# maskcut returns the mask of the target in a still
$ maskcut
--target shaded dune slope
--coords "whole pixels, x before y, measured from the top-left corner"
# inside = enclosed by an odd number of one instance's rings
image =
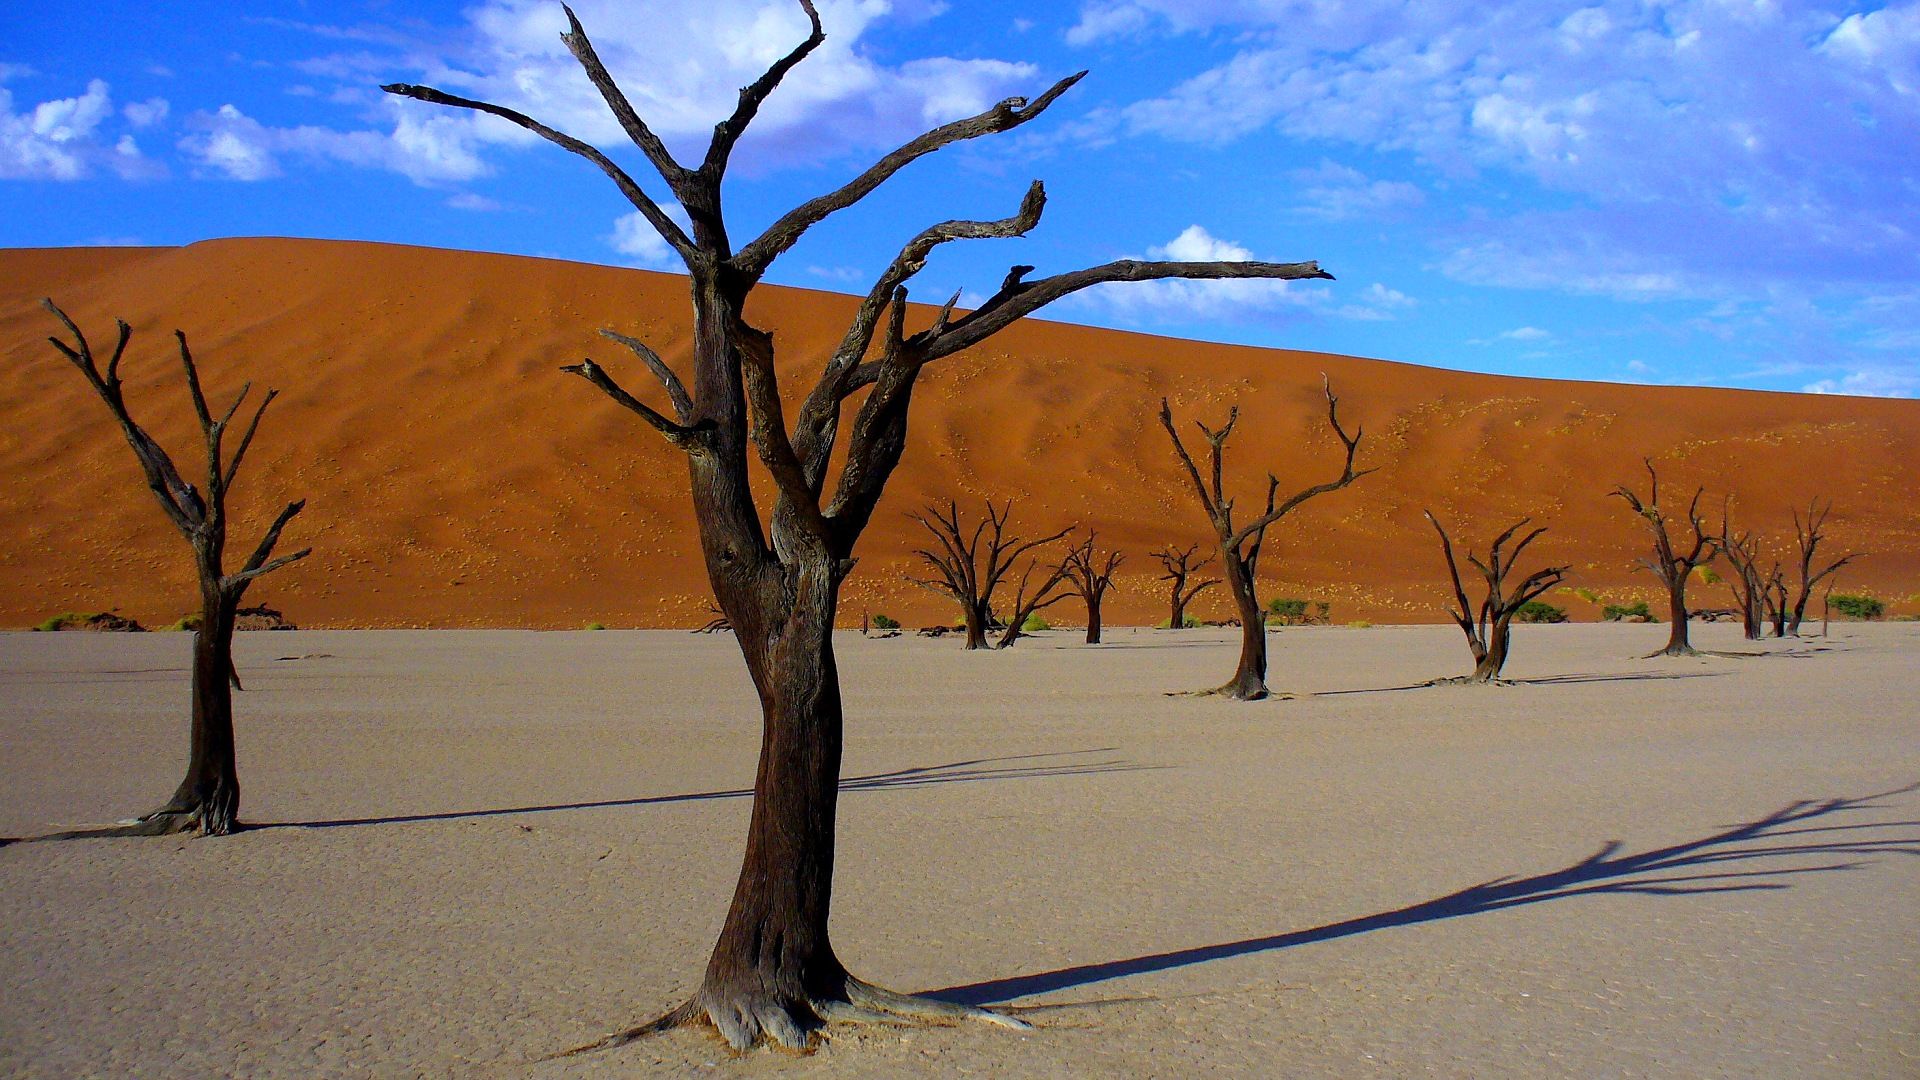
[[[313,544],[316,554],[249,593],[306,626],[684,626],[704,621],[708,598],[678,456],[647,428],[556,367],[591,354],[653,401],[639,365],[593,332],[604,325],[641,336],[684,371],[689,334],[683,278],[532,258],[331,241],[235,238],[170,249],[38,249],[0,251],[0,625],[26,626],[60,610],[116,607],[144,622],[169,621],[193,605],[186,548],[161,517],[107,414],[44,339],[56,326],[36,300],[51,295],[105,348],[117,315],[136,330],[123,371],[135,413],[186,463],[196,440],[169,332],[186,330],[211,396],[223,402],[245,381],[281,389],[239,483],[234,547],[244,550],[284,500],[309,499],[283,546]],[[1631,571],[1645,533],[1608,489],[1645,480],[1639,459],[1652,456],[1675,495],[1705,483],[1712,522],[1730,491],[1739,520],[1790,544],[1789,508],[1831,497],[1830,544],[1873,554],[1843,575],[1842,588],[1871,591],[1909,612],[1920,589],[1920,402],[1520,379],[1321,354],[1215,345],[1030,320],[932,369],[915,397],[912,445],[862,546],[841,622],[882,610],[914,625],[950,617],[949,606],[905,579],[924,534],[904,514],[934,499],[1016,498],[1015,519],[1031,533],[1077,521],[1128,552],[1106,619],[1146,624],[1166,617],[1153,546],[1206,540],[1205,528],[1154,414],[1163,393],[1181,416],[1217,424],[1236,402],[1242,417],[1229,450],[1229,483],[1251,505],[1271,469],[1289,491],[1335,474],[1338,448],[1324,426],[1319,373],[1332,377],[1347,421],[1366,427],[1362,462],[1379,470],[1350,489],[1310,502],[1270,534],[1263,592],[1329,600],[1335,620],[1439,620],[1441,564],[1423,506],[1441,515],[1464,547],[1526,513],[1552,528],[1534,550],[1574,568],[1570,583],[1612,600],[1653,596],[1651,579]],[[775,331],[791,402],[803,394],[855,302],[838,294],[763,287],[751,315]],[[1564,590],[1549,597],[1579,618],[1597,617],[1596,606]],[[1697,586],[1697,606],[1729,606],[1725,586]],[[1229,607],[1216,589],[1195,610],[1222,618]],[[1080,617],[1072,600],[1053,610],[1058,622]]]

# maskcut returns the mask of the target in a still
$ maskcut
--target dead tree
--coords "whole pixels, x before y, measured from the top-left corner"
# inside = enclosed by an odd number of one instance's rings
[[[910,579],[916,584],[955,599],[962,609],[968,650],[988,648],[987,633],[994,625],[993,596],[1016,562],[1033,550],[1063,538],[1072,527],[1029,542],[1006,534],[1012,503],[1011,499],[997,509],[989,499],[984,517],[968,531],[952,499],[944,511],[934,504],[924,512],[909,515],[929,531],[938,543],[937,548],[917,549],[913,553],[934,569],[935,577]]]
[[[1160,418],[1215,533],[1224,576],[1238,610],[1242,631],[1242,647],[1237,671],[1231,681],[1202,693],[1223,695],[1240,700],[1256,700],[1268,696],[1265,619],[1256,594],[1259,555],[1268,527],[1309,499],[1344,488],[1373,469],[1355,471],[1354,462],[1363,433],[1359,428],[1349,437],[1337,416],[1337,400],[1328,382],[1323,381],[1330,426],[1345,450],[1341,472],[1335,479],[1300,490],[1283,501],[1275,501],[1280,481],[1269,473],[1264,511],[1242,524],[1234,524],[1234,500],[1225,495],[1222,481],[1224,446],[1238,420],[1238,406],[1233,407],[1225,424],[1215,431],[1195,421],[1210,447],[1210,480],[1204,477],[1178,435],[1168,401],[1163,397]]]
[[[1006,623],[996,648],[1008,649],[1025,633],[1028,620],[1039,610],[1064,600],[1074,594],[1069,586],[1070,570],[1066,561],[1048,566],[1037,587],[1030,594],[1029,589],[1034,572],[1041,566],[1037,559],[1031,559],[1023,570],[1017,587],[1012,616]]]
[[[1714,542],[1727,559],[1731,570],[1726,579],[1741,614],[1744,637],[1748,640],[1759,640],[1763,638],[1768,581],[1760,568],[1759,542],[1752,531],[1736,532],[1731,523],[1730,496],[1723,505],[1723,518],[1720,533]]]
[[[1697,489],[1690,501],[1686,514],[1686,522],[1692,533],[1691,541],[1681,537],[1684,548],[1676,548],[1666,513],[1660,505],[1657,473],[1650,459],[1643,459],[1651,481],[1648,497],[1644,500],[1626,485],[1620,485],[1610,494],[1622,498],[1648,525],[1654,539],[1654,551],[1651,557],[1639,560],[1639,564],[1654,574],[1668,590],[1670,637],[1667,646],[1650,656],[1676,656],[1699,655],[1689,642],[1688,611],[1685,598],[1686,586],[1696,567],[1710,562],[1714,554],[1714,538],[1707,533],[1698,509],[1705,487]]]
[[[1771,621],[1774,638],[1784,638],[1787,634],[1787,625],[1790,613],[1789,608],[1789,598],[1785,581],[1785,573],[1777,560],[1770,570],[1766,581],[1767,614]]]
[[[965,1017],[1024,1028],[1022,1023],[980,1009],[884,991],[847,973],[830,944],[828,928],[842,731],[842,705],[831,634],[842,582],[852,566],[854,548],[907,444],[909,401],[925,366],[977,344],[1059,298],[1101,283],[1160,279],[1329,278],[1316,263],[1118,261],[1033,280],[1018,266],[974,309],[960,314],[957,297],[910,329],[906,286],[936,247],[954,240],[1021,236],[1038,224],[1046,198],[1041,183],[1032,183],[1015,215],[995,221],[952,220],[929,226],[908,241],[856,305],[849,327],[804,398],[783,399],[776,377],[774,334],[748,321],[746,301],[773,263],[813,226],[859,202],[907,165],[947,145],[1018,128],[1040,115],[1083,76],[1069,75],[1032,100],[1017,97],[912,138],[839,187],[779,215],[761,234],[736,246],[720,197],[731,154],[769,95],[825,38],[811,0],[798,0],[811,26],[807,36],[741,91],[732,113],[717,124],[701,161],[690,168],[675,159],[608,73],[571,11],[563,41],[692,226],[689,234],[638,181],[601,150],[512,109],[415,85],[387,85],[390,94],[499,116],[587,160],[605,173],[686,265],[693,318],[690,384],[644,344],[622,339],[665,392],[667,412],[632,395],[591,359],[569,367],[684,453],[703,555],[716,598],[732,622],[763,711],[763,735],[743,867],[717,942],[695,996],[657,1021],[610,1036],[603,1047],[705,1016],[735,1048],[770,1040],[789,1048],[807,1048],[824,1020],[890,1017],[939,1022]],[[772,478],[772,505],[762,510],[748,482],[753,457]]]
[[[1169,600],[1170,604],[1169,629],[1182,629],[1185,625],[1187,606],[1201,591],[1221,583],[1218,578],[1203,578],[1189,589],[1187,582],[1215,560],[1212,555],[1194,562],[1198,544],[1182,549],[1177,549],[1169,545],[1150,554],[1159,560],[1165,572],[1157,579],[1171,582]]]
[[[1091,530],[1083,542],[1069,551],[1061,565],[1070,590],[1081,597],[1087,607],[1086,644],[1100,643],[1102,627],[1101,607],[1104,594],[1110,586],[1114,572],[1124,561],[1124,555],[1117,550],[1108,552],[1103,560],[1095,550],[1095,535]]]
[[[1859,557],[1861,553],[1850,553],[1815,570],[1818,546],[1825,537],[1824,528],[1832,503],[1822,505],[1817,498],[1810,504],[1804,520],[1796,510],[1794,516],[1797,549],[1798,586],[1785,627],[1785,634],[1797,636],[1815,587],[1823,580],[1829,579],[1847,564]]]
[[[1497,681],[1510,652],[1511,622],[1520,609],[1564,580],[1567,566],[1546,567],[1530,574],[1508,593],[1507,581],[1525,548],[1546,530],[1544,526],[1527,533],[1509,550],[1503,550],[1512,536],[1531,521],[1524,517],[1497,536],[1490,546],[1488,559],[1483,562],[1469,549],[1466,560],[1483,575],[1487,594],[1477,607],[1472,605],[1465,590],[1449,536],[1431,510],[1423,511],[1439,535],[1452,584],[1456,607],[1448,612],[1464,632],[1476,664],[1472,673],[1462,681],[1476,684]]]
[[[201,488],[185,480],[166,451],[129,414],[118,369],[132,334],[128,323],[117,320],[118,338],[103,372],[80,328],[49,298],[41,302],[63,325],[73,340],[48,339],[81,373],[119,425],[164,513],[192,548],[201,598],[200,623],[194,632],[189,757],[185,776],[168,802],[124,826],[94,835],[228,834],[239,828],[239,799],[231,695],[238,682],[232,658],[232,638],[238,606],[252,581],[311,554],[309,548],[275,558],[272,554],[287,523],[303,509],[304,501],[291,502],[276,516],[239,570],[229,573],[225,567],[228,495],[266,409],[279,392],[267,391],[229,455],[223,444],[229,425],[251,392],[246,383],[218,419],[211,414],[186,337],[180,330],[174,332],[189,394],[203,441],[205,470]]]

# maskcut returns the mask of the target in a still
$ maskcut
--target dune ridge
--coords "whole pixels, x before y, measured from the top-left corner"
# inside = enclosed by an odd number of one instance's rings
[[[677,451],[557,366],[592,354],[638,393],[646,382],[635,361],[594,333],[604,325],[640,336],[684,371],[690,330],[682,277],[543,259],[354,242],[244,237],[174,247],[0,250],[0,536],[0,626],[27,626],[60,611],[114,608],[145,623],[168,623],[194,604],[186,549],[160,516],[106,413],[44,339],[57,328],[37,299],[53,296],[100,345],[118,316],[136,331],[123,371],[133,412],[185,462],[193,431],[170,331],[187,332],[211,397],[225,401],[246,381],[282,390],[241,475],[233,547],[244,548],[285,500],[308,499],[282,546],[312,544],[316,554],[250,593],[302,625],[332,627],[677,627],[705,622],[708,596]],[[1343,418],[1366,429],[1361,462],[1379,470],[1350,489],[1313,501],[1275,528],[1263,560],[1263,595],[1328,600],[1335,621],[1437,622],[1444,570],[1422,508],[1433,508],[1463,547],[1528,514],[1551,529],[1534,550],[1573,569],[1568,584],[1611,600],[1653,599],[1652,578],[1631,571],[1645,534],[1608,489],[1644,480],[1643,455],[1659,464],[1666,492],[1706,485],[1710,524],[1731,492],[1737,521],[1790,546],[1790,509],[1831,498],[1830,546],[1871,555],[1842,573],[1841,590],[1875,593],[1899,613],[1920,610],[1920,402],[1496,377],[1326,354],[1212,344],[1030,320],[932,369],[915,397],[912,444],[865,539],[843,599],[842,624],[882,611],[912,625],[951,620],[951,606],[906,580],[923,534],[905,515],[934,499],[1016,498],[1015,523],[1034,533],[1078,522],[1129,553],[1105,608],[1109,624],[1149,624],[1166,617],[1153,547],[1207,541],[1206,529],[1154,414],[1164,394],[1183,423],[1242,411],[1228,460],[1229,482],[1250,503],[1270,469],[1288,491],[1333,476],[1339,449],[1323,424],[1322,371],[1341,395]],[[775,333],[790,402],[803,394],[857,301],[850,296],[769,286],[758,291],[750,314]],[[1564,589],[1547,597],[1580,620],[1598,617],[1598,606]],[[1229,613],[1223,590],[1209,591],[1192,611],[1204,619]],[[1695,606],[1731,607],[1724,586],[1697,585]],[[1048,612],[1065,624],[1081,617],[1071,600]]]

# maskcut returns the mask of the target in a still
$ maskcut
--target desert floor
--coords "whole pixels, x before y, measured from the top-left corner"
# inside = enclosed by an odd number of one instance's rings
[[[1758,657],[1643,661],[1663,626],[1577,625],[1519,629],[1510,687],[1406,687],[1465,668],[1466,649],[1452,628],[1309,628],[1274,635],[1274,682],[1312,695],[1255,705],[1162,695],[1220,681],[1234,662],[1225,633],[1119,630],[1097,648],[1055,631],[1002,654],[967,654],[951,639],[840,640],[849,712],[834,933],[850,969],[889,986],[1016,1008],[1038,1031],[838,1029],[816,1056],[729,1055],[712,1036],[690,1030],[590,1057],[537,1060],[677,1004],[694,986],[734,881],[758,739],[750,691],[731,639],[674,632],[303,632],[242,635],[242,815],[263,827],[228,839],[91,840],[0,848],[0,1074],[25,1077],[822,1075],[1512,1077],[1915,1077],[1920,1065],[1920,626],[1846,624],[1828,638],[1758,645]],[[145,810],[170,792],[185,758],[186,635],[0,634],[0,835],[24,836]],[[1699,627],[1701,644],[1746,650],[1732,626]]]

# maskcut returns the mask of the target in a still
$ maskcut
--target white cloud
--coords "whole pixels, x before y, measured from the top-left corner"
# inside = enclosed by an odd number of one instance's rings
[[[1000,99],[1045,89],[1034,66],[994,59],[920,58],[891,67],[873,60],[861,40],[881,22],[910,23],[937,16],[945,5],[874,0],[819,0],[827,41],[791,72],[765,104],[737,155],[745,168],[763,169],[815,162],[855,150],[888,149],[931,126],[985,110]],[[574,6],[600,57],[648,123],[683,160],[698,160],[715,123],[733,110],[739,91],[806,37],[805,17],[789,0],[665,0],[641,5],[615,0],[582,0]],[[626,144],[626,136],[558,37],[567,24],[558,4],[547,0],[489,0],[468,11],[471,47],[461,55],[410,59],[428,83],[518,109],[587,141],[610,146]],[[350,70],[365,62],[358,54],[332,59]]]
[[[1373,180],[1357,170],[1323,158],[1317,168],[1296,170],[1292,177],[1305,185],[1301,190],[1299,212],[1307,216],[1335,221],[1359,218],[1377,219],[1424,205],[1425,195],[1417,185],[1402,181]]]
[[[1548,331],[1530,325],[1516,328],[1501,332],[1498,336],[1500,339],[1524,342],[1534,342],[1546,340],[1554,336]]]
[[[1803,392],[1817,394],[1835,394],[1861,396],[1909,398],[1920,394],[1920,374],[1910,369],[1892,369],[1882,368],[1856,371],[1836,378],[1825,379],[1803,386]]]
[[[504,205],[496,200],[470,192],[460,192],[447,199],[445,204],[451,208],[475,212],[497,212],[505,209]]]
[[[130,137],[113,138],[101,128],[114,114],[108,83],[93,78],[80,96],[42,101],[23,113],[15,113],[11,91],[0,84],[0,178],[77,180],[91,175],[96,167],[104,167],[129,179],[155,175],[159,167],[143,157]],[[0,70],[0,81],[28,74],[30,69],[9,64]]]
[[[474,179],[490,171],[474,149],[487,135],[468,117],[421,115],[387,106],[396,116],[392,133],[364,130],[344,131],[314,126],[284,128],[265,125],[228,103],[212,113],[198,112],[187,120],[192,132],[178,142],[180,148],[205,169],[234,180],[257,181],[282,175],[281,156],[290,155],[309,161],[325,161],[392,171],[423,184]]]
[[[1236,0],[1199,4],[1162,0],[1085,0],[1076,38],[1215,32],[1228,56],[1164,94],[1119,109],[1108,126],[1182,141],[1225,143],[1264,129],[1304,142],[1345,144],[1410,162],[1457,186],[1496,175],[1510,192],[1567,207],[1558,214],[1535,213],[1528,229],[1475,226],[1515,251],[1571,225],[1599,242],[1607,266],[1558,280],[1545,259],[1505,282],[1622,295],[1716,294],[1786,283],[1809,285],[1906,279],[1920,226],[1911,147],[1920,141],[1920,3],[1910,1],[1843,17],[1800,3],[1668,0],[1654,5],[1611,0],[1587,4],[1509,0],[1477,5],[1415,5],[1396,0]]]
[[[604,238],[614,250],[628,257],[631,265],[652,269],[683,270],[679,257],[640,212],[636,210],[615,219],[611,233]],[[691,222],[681,205],[670,202],[662,207],[684,230],[692,230]]]
[[[147,128],[164,121],[170,110],[169,102],[165,98],[154,97],[142,102],[132,102],[123,107],[122,114],[134,128]]]

